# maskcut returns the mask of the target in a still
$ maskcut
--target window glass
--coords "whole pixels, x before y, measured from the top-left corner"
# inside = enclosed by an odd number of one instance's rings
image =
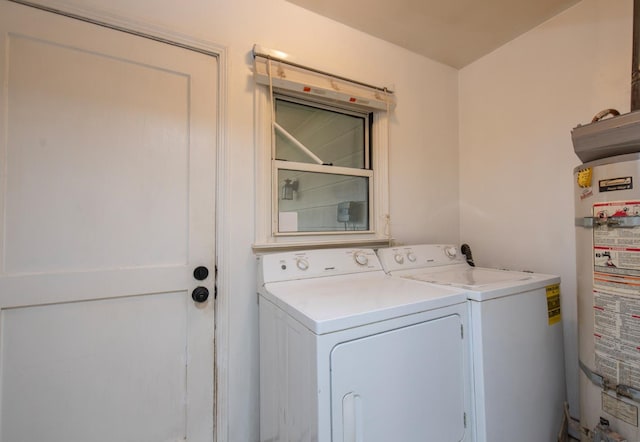
[[[347,112],[328,107],[307,105],[290,99],[276,98],[275,106],[276,122],[275,130],[276,138],[276,160],[321,164],[362,169],[368,168],[368,142],[367,135],[368,115]]]
[[[352,231],[369,231],[369,178],[365,176],[356,176],[283,169],[278,169],[279,194],[278,199],[278,232],[282,233],[291,232],[329,232]]]

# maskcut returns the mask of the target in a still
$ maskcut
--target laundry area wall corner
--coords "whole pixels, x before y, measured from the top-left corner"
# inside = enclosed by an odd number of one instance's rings
[[[460,71],[460,125],[461,239],[472,244],[478,265],[559,274],[562,280],[561,292],[568,396],[572,415],[578,418],[578,356],[573,177],[573,168],[580,164],[571,144],[571,128],[586,123],[601,109],[615,108],[623,113],[629,110],[631,59],[632,1],[607,2],[584,0]]]

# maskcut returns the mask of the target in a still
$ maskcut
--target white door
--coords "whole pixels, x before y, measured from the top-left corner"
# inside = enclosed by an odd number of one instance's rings
[[[0,0],[0,262],[0,442],[109,441],[209,441],[213,439],[213,322],[214,216],[217,59],[210,56]],[[213,293],[205,302],[192,301],[192,291],[200,285]],[[192,272],[200,265],[211,270],[207,278],[198,282]]]

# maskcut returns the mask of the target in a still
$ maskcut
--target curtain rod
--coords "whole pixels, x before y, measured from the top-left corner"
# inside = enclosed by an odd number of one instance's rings
[[[331,73],[323,71],[293,62],[284,58],[288,55],[280,51],[265,48],[257,44],[254,44],[252,51],[254,58],[258,56],[271,60],[277,61],[285,64],[317,73],[366,87],[383,92],[387,94],[393,94],[394,92],[386,87],[375,86]]]

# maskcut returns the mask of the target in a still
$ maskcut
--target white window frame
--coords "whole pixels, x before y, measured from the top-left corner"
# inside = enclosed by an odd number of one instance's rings
[[[318,102],[314,100],[304,99],[281,93],[274,94],[274,99],[291,100],[292,102],[333,112],[342,112],[363,119],[366,126],[363,148],[364,162],[364,168],[358,168],[334,166],[312,163],[276,160],[276,145],[272,142],[272,163],[273,167],[272,174],[272,231],[274,236],[281,236],[346,235],[375,233],[372,224],[374,213],[374,203],[373,199],[374,189],[373,184],[374,180],[373,167],[371,163],[370,147],[370,112],[350,108],[346,106],[339,107]],[[312,172],[326,174],[368,178],[368,189],[367,194],[368,204],[367,218],[368,230],[316,232],[303,231],[295,232],[286,232],[280,231],[279,220],[279,205],[280,183],[277,177],[279,170],[293,170],[303,172]]]
[[[388,130],[389,114],[394,104],[394,96],[385,88],[375,88],[328,74],[270,57],[266,62],[261,58],[262,66],[256,65],[254,74],[256,78],[254,115],[256,124],[255,132],[256,168],[255,240],[253,248],[256,253],[271,251],[317,247],[345,247],[352,246],[373,247],[388,246],[391,240],[389,210],[388,167]],[[272,118],[273,106],[272,97],[275,93],[313,103],[323,103],[331,107],[357,110],[372,113],[372,122],[369,134],[371,140],[370,169],[358,169],[281,161],[275,159],[274,151]],[[278,168],[289,169],[296,164],[296,170],[369,177],[369,230],[363,231],[307,232],[278,232],[277,200],[279,193],[277,174]],[[265,63],[274,72],[288,71],[277,78],[270,77],[267,85],[264,77]],[[313,96],[313,92],[322,88],[322,82],[330,84],[329,89],[330,100],[317,98],[327,96],[327,90],[320,90],[319,95]],[[311,89],[311,95],[300,91],[307,82],[315,82],[311,88],[305,86],[305,91]],[[357,96],[360,103],[353,105],[354,99],[349,96]],[[253,48],[254,54],[263,49],[257,46]],[[299,73],[306,77],[300,79],[294,78]],[[360,100],[367,93],[372,95]],[[298,87],[299,91],[295,91],[292,87]]]

